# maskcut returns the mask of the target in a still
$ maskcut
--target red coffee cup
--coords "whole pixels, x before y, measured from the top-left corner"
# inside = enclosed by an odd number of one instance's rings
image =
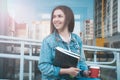
[[[99,77],[100,67],[98,66],[90,66],[90,77],[93,78],[98,78]]]

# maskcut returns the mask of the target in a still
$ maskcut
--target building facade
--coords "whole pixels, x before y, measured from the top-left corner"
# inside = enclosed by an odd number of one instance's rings
[[[94,10],[94,24],[95,28],[94,29],[95,35],[95,39],[99,41],[96,41],[96,44],[99,44],[100,40],[103,42],[103,46],[112,47],[116,46],[113,44],[117,42],[118,42],[119,45],[120,43],[119,44],[120,39],[118,39],[114,40],[115,37],[120,36],[120,14],[119,16],[120,12],[120,0],[94,0],[94,7],[95,5]]]
[[[94,32],[93,28],[94,30],[93,25],[93,20],[85,20],[84,23],[84,33],[83,31],[84,36],[83,39],[84,37],[83,42],[86,46],[87,45],[93,45]]]
[[[29,28],[29,38],[31,39],[38,40],[42,42],[44,38],[48,36],[50,33],[50,24],[49,20],[43,20],[39,21],[35,21],[32,23],[32,27]]]
[[[106,3],[105,5],[106,1],[107,0],[104,0],[102,3],[102,0],[94,0],[94,22],[95,30],[94,28],[95,33],[95,37],[98,38],[104,38],[104,29],[105,17],[105,13],[106,15],[105,11],[105,7]]]

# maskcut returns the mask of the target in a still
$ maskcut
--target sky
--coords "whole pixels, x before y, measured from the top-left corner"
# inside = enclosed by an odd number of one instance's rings
[[[8,8],[9,15],[11,16],[19,23],[23,22],[28,23],[34,21],[41,20],[41,14],[51,14],[52,10],[55,6],[61,5],[65,5],[70,7],[73,11],[75,15],[80,15],[80,22],[82,23],[84,20],[89,19],[93,19],[93,1],[95,0],[7,0]]]

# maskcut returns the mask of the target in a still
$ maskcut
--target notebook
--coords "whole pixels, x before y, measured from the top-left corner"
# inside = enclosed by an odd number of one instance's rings
[[[75,53],[64,49],[60,47],[56,47],[55,54],[55,58],[53,62],[53,65],[63,68],[76,67],[77,67],[78,62],[80,59],[80,55],[79,55]]]

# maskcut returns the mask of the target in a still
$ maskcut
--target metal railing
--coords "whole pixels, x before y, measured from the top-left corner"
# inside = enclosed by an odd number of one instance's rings
[[[2,51],[0,54],[0,58],[6,58],[15,59],[19,59],[20,61],[20,69],[19,74],[20,72],[19,76],[19,80],[24,80],[24,61],[27,60],[29,61],[29,80],[32,80],[32,61],[37,61],[39,60],[39,56],[33,56],[32,53],[32,49],[36,47],[40,47],[38,48],[40,49],[41,44],[42,43],[36,40],[23,39],[19,38],[4,36],[0,36],[0,45],[1,43],[4,44],[19,45],[20,49],[20,54],[18,55],[19,54],[15,55],[17,54],[2,53]],[[88,65],[93,65],[95,64],[101,67],[105,68],[116,69],[117,76],[117,80],[120,80],[120,49],[108,48],[102,47],[90,46],[84,45],[83,48],[84,51],[94,51],[94,53],[92,53],[94,56],[94,60],[92,61],[86,61]],[[101,62],[97,61],[97,52],[99,52],[100,51],[109,51],[113,53],[114,57],[112,61],[108,62]],[[25,55],[25,52],[24,51],[26,47],[30,50],[28,51],[29,55]],[[108,65],[113,63],[117,63],[115,64],[117,65],[113,66]]]

